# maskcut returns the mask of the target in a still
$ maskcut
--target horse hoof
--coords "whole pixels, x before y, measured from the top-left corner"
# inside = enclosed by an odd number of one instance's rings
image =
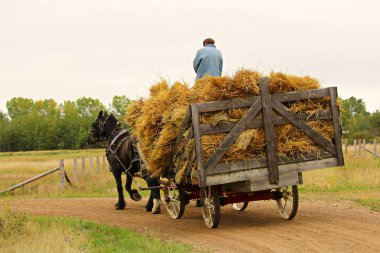
[[[142,196],[141,195],[137,190],[132,190],[133,193],[132,194],[131,199],[135,201],[139,201],[142,200]]]
[[[152,214],[160,214],[161,212],[161,208],[159,208],[153,212],[152,210]]]
[[[124,203],[120,203],[118,202],[114,205],[114,209],[117,210],[124,210],[126,206],[125,201]]]
[[[154,199],[153,202],[152,214],[157,214],[161,213],[161,200],[159,199]]]

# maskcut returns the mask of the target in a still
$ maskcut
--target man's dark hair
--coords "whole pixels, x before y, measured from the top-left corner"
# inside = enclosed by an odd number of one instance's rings
[[[215,41],[211,38],[206,38],[203,42],[203,46],[205,46],[211,44],[215,44]]]

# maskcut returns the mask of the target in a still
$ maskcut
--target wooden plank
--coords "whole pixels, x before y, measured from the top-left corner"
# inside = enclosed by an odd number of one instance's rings
[[[64,165],[64,160],[60,160],[59,162],[61,181],[61,186],[63,190],[66,186],[65,174]]]
[[[367,140],[363,139],[362,146],[364,151],[368,150],[366,148],[366,141]],[[363,158],[367,157],[366,156],[366,152],[363,152]]]
[[[272,184],[278,184],[279,179],[278,168],[276,141],[274,130],[274,126],[272,120],[272,112],[271,97],[268,86],[268,79],[267,77],[261,78],[260,83],[261,96],[262,106],[262,113],[263,117],[264,129],[266,144],[266,157],[267,157],[269,181]]]
[[[292,92],[282,93],[273,94],[272,96],[277,100],[281,102],[290,102],[295,101],[312,99],[325,97],[329,96],[329,88],[322,88],[324,89],[306,90]]]
[[[97,174],[101,173],[100,172],[100,167],[99,156],[96,156],[96,166]]]
[[[272,99],[272,105],[274,109],[285,117],[287,118],[297,127],[323,148],[335,156],[336,156],[336,150],[334,146],[327,140],[316,131],[313,129],[295,114],[294,113],[289,111],[284,105],[277,100],[276,99]]]
[[[74,158],[73,163],[74,161],[74,182],[77,183],[78,181],[78,171],[77,167],[78,169],[77,162],[77,158]]]
[[[195,148],[197,163],[199,181],[199,185],[200,187],[204,187],[206,178],[205,173],[204,163],[202,155],[203,150],[202,149],[202,145],[200,131],[200,120],[199,113],[197,105],[193,104],[191,104],[191,108],[192,124],[194,134]]]
[[[374,151],[373,152],[374,158],[375,160],[377,156],[378,158],[377,153],[377,149],[376,145],[377,147],[376,139],[373,140]]]
[[[258,98],[259,100],[259,96],[253,96],[251,97],[241,98],[237,98],[229,100],[213,101],[215,102],[199,103],[197,104],[200,113],[211,112],[225,110],[242,108],[246,107],[250,107]]]
[[[252,178],[250,181],[250,191],[259,191],[274,188],[276,188],[300,184],[298,174],[299,172],[294,171],[291,171],[284,173],[279,176],[279,182],[276,184],[270,184],[266,178],[261,178],[255,179],[257,178]]]
[[[249,107],[260,97],[258,96],[251,96],[253,97],[239,98],[228,100],[224,100],[205,103],[200,103],[196,104],[198,107],[200,113],[217,111]],[[288,102],[302,100],[319,98],[329,96],[329,88],[322,89],[297,91],[285,93],[281,93],[273,94],[273,97],[281,102]]]
[[[348,148],[348,141],[346,138],[345,143],[345,154],[347,154]]]
[[[332,120],[334,129],[334,136],[336,152],[336,157],[338,161],[338,165],[340,166],[344,166],[344,161],[342,148],[341,133],[341,125],[339,121],[339,108],[337,102],[337,88],[335,87],[331,87],[330,89],[329,87],[330,103],[330,108],[332,116]]]
[[[89,171],[90,177],[92,175],[93,169],[93,158],[91,155],[89,158]]]
[[[358,155],[360,159],[361,157],[361,152],[362,154],[361,149],[361,144],[362,140],[360,138],[358,141]]]
[[[38,175],[29,179],[25,181],[8,188],[4,190],[0,191],[0,194],[2,194],[6,192],[14,190],[28,184],[37,180],[53,173],[60,170],[61,168],[60,166],[55,168]]]
[[[178,154],[178,148],[183,138],[183,135],[188,127],[191,117],[192,113],[190,107],[190,105],[186,111],[185,116],[182,122],[181,127],[180,133],[179,133],[174,146],[173,149],[174,152],[169,169],[172,169],[173,167],[175,158]]]
[[[373,155],[374,155],[374,158],[380,158],[380,155],[379,157],[376,153],[372,152],[364,147],[365,146],[360,147],[364,149],[363,150],[368,152]]]
[[[224,133],[230,132],[237,123],[238,122],[231,122],[225,123],[223,122],[215,125],[209,124],[203,124],[199,127],[201,127],[201,135],[215,134]],[[330,110],[322,110],[312,115],[305,113],[301,113],[297,114],[300,118],[307,122],[310,121],[322,120],[326,120],[331,119],[331,115]],[[247,123],[246,128],[247,129],[261,128],[264,126],[262,118],[257,118]],[[287,119],[280,115],[272,115],[273,125],[283,125],[292,123]]]
[[[189,161],[185,170],[184,175],[186,176],[190,176],[191,171],[192,167],[191,167],[194,161],[196,155],[195,154],[195,149],[193,148],[190,155]]]
[[[224,139],[220,145],[208,159],[205,165],[206,170],[216,165],[231,146],[245,129],[246,124],[254,118],[261,109],[262,107],[261,102],[258,98],[255,102],[241,119],[229,133]],[[194,133],[195,135],[196,137],[196,133]]]
[[[263,168],[225,173],[226,174],[209,175],[206,179],[206,186],[217,185],[225,184],[254,179],[256,180],[261,178],[268,179],[268,173],[267,168]],[[316,160],[299,163],[295,163],[283,165],[279,165],[279,175],[289,172],[293,171],[298,172],[334,167],[338,165],[336,158],[325,158],[327,159]]]
[[[208,170],[206,175],[213,175],[247,170],[261,168],[266,167],[267,163],[266,159],[262,158],[257,158],[259,159],[255,159],[225,163],[220,163],[213,167]],[[300,163],[308,161],[317,160],[328,158],[330,158],[333,156],[327,152],[318,153],[305,155],[297,155],[293,157],[289,158],[277,158],[280,165],[295,163]]]
[[[187,147],[189,142],[193,137],[193,129],[190,129],[190,131],[185,141],[184,148],[184,149],[181,154],[177,165],[175,169],[174,170],[175,174],[176,173],[182,168],[184,160],[185,160],[186,156],[186,147]]]
[[[82,178],[85,174],[85,158],[86,157],[82,156]]]

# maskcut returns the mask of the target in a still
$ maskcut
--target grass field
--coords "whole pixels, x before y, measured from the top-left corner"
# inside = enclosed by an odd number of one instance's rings
[[[109,171],[107,163],[104,169],[102,163],[103,149],[95,149],[97,150],[59,151],[42,151],[28,152],[0,153],[0,189],[4,189],[52,168],[57,167],[60,159],[65,159],[65,169],[70,179],[74,182],[73,165],[73,158],[77,158],[86,157],[85,171],[85,175],[82,176],[81,160],[78,160],[78,182],[72,187],[68,186],[63,190],[60,184],[60,176],[59,172],[55,173],[12,192],[8,196],[19,198],[32,197],[116,197],[117,193],[113,177]],[[377,210],[380,210],[380,159],[374,159],[372,155],[368,154],[364,157],[358,158],[353,158],[353,147],[349,147],[348,154],[345,154],[345,166],[320,170],[310,171],[304,173],[304,184],[300,186],[300,190],[303,197],[308,198],[329,198],[353,200]],[[88,156],[93,156],[93,170],[90,176]],[[95,163],[97,155],[100,159],[100,174],[97,173]],[[372,149],[371,145],[367,145],[367,148]],[[140,180],[140,184],[145,184]]]
[[[63,252],[67,253],[86,252],[97,252],[102,253],[113,252],[139,252],[143,253],[148,252],[156,253],[177,252],[192,252],[193,250],[190,245],[178,243],[159,241],[152,236],[139,234],[125,229],[109,226],[96,224],[91,222],[68,218],[37,216],[33,217],[11,211],[6,205],[0,211],[0,253],[25,252],[31,253],[48,252]]]
[[[348,154],[345,154],[345,166],[320,170],[316,170],[303,173],[304,183],[300,188],[302,197],[310,199],[314,198],[323,199],[336,199],[351,200],[369,207],[374,210],[380,211],[380,158],[373,159],[375,158],[367,152],[366,157],[354,158],[353,147],[348,147]],[[372,145],[367,145],[368,149],[372,150]]]
[[[42,252],[46,251],[54,252],[190,252],[194,250],[188,245],[165,242],[155,239],[151,236],[139,234],[120,228],[95,224],[74,219],[49,217],[32,217],[18,213],[14,213],[6,207],[0,211],[0,252]],[[113,177],[107,167],[103,169],[102,164],[98,175],[94,164],[91,176],[89,172],[89,156],[99,156],[101,161],[105,150],[100,150],[58,151],[0,153],[0,190],[4,189],[50,169],[57,167],[60,159],[65,159],[65,169],[73,182],[74,177],[73,172],[73,158],[86,157],[86,175],[82,176],[81,160],[78,160],[78,182],[72,187],[67,186],[64,190],[60,184],[60,176],[58,172],[0,197],[4,200],[15,198],[58,197],[118,197]],[[348,200],[353,201],[380,212],[380,159],[375,159],[369,154],[364,158],[353,158],[353,151],[351,146],[347,155],[345,154],[345,166],[320,170],[310,171],[303,174],[304,184],[300,186],[300,193],[301,199],[314,200]]]
[[[34,176],[56,167],[59,165],[59,160],[64,159],[66,172],[73,183],[73,187],[68,186],[63,190],[60,184],[60,173],[57,172],[8,194],[14,197],[108,197],[113,197],[117,195],[114,179],[112,175],[109,171],[107,161],[104,169],[102,159],[104,153],[104,149],[95,149],[97,150],[59,151],[43,151],[4,153],[0,153],[0,190],[5,189]],[[74,182],[74,158],[78,158],[78,182]],[[81,158],[86,156],[85,165],[85,174],[82,176],[82,165]],[[100,164],[100,170],[98,175],[96,165],[96,156],[99,156]],[[89,157],[93,156],[93,166],[92,173],[90,173]],[[140,179],[139,183],[145,184]]]

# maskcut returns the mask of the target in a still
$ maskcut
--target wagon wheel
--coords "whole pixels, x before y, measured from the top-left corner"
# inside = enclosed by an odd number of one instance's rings
[[[232,204],[232,208],[235,210],[239,211],[243,211],[248,207],[249,201],[244,201],[246,202],[234,203]]]
[[[177,187],[176,183],[172,181],[167,185],[164,188],[164,193],[165,199],[164,203],[168,213],[174,219],[179,219],[183,216],[185,209],[185,201],[186,197],[185,192],[183,189]]]
[[[202,213],[206,226],[210,228],[215,228],[219,225],[220,219],[220,207],[219,194],[218,194],[216,186],[211,186],[202,188],[201,187],[200,194],[203,201]]]
[[[282,198],[277,200],[276,199],[278,209],[280,214],[283,219],[289,220],[293,219],[296,215],[298,210],[299,197],[298,193],[298,189],[297,185],[292,185],[294,186],[289,186],[283,187],[278,189],[278,191],[282,193]]]

